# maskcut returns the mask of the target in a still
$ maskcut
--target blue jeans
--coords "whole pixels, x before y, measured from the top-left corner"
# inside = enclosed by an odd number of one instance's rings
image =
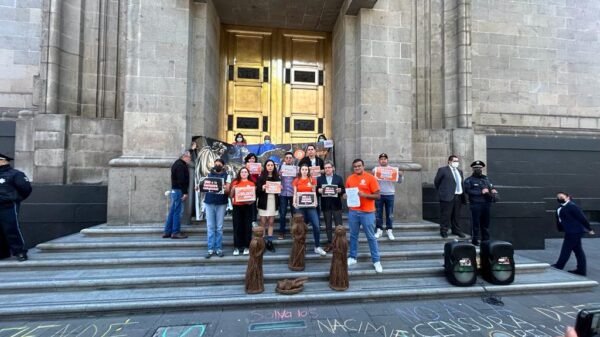
[[[349,257],[356,259],[357,258],[358,242],[358,237],[361,224],[368,241],[371,257],[373,263],[381,261],[380,259],[377,241],[374,235],[374,228],[375,216],[374,212],[366,212],[351,210],[349,210],[348,219],[350,234],[350,250]]]
[[[205,203],[205,207],[207,227],[207,239],[208,243],[207,247],[209,251],[222,251],[222,245],[223,227],[225,212],[226,212],[227,204],[209,204]]]
[[[279,225],[280,223],[279,230],[280,234],[285,234],[286,230],[286,217],[288,205],[289,205],[292,214],[294,213],[293,200],[293,196],[279,196]]]
[[[386,217],[386,229],[392,229],[393,221],[394,195],[381,195],[379,199],[375,200],[376,210],[376,228],[383,229],[383,212],[385,209]]]
[[[305,223],[310,223],[312,227],[313,235],[315,244],[315,248],[320,247],[320,224],[316,208],[298,208],[297,211],[303,215]]]
[[[171,204],[164,228],[164,234],[178,234],[180,231],[180,223],[181,217],[183,213],[183,202],[181,199],[183,195],[182,191],[178,189],[172,189],[170,195]]]

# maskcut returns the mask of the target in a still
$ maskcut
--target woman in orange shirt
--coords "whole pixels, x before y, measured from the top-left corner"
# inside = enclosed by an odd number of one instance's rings
[[[315,202],[314,206],[305,207],[307,206],[299,207],[298,192],[315,192],[317,183],[315,178],[311,177],[309,171],[309,166],[305,164],[300,166],[298,176],[294,180],[292,184],[294,189],[293,205],[295,210],[303,215],[304,221],[311,224],[312,228],[315,245],[314,252],[322,256],[326,256],[326,252],[320,247],[320,224],[317,212],[316,195],[315,193]]]
[[[249,246],[252,234],[252,211],[256,201],[250,201],[244,202],[236,201],[236,188],[241,187],[251,187],[255,188],[255,184],[249,180],[249,170],[243,166],[238,172],[236,179],[231,183],[230,194],[233,204],[233,227],[234,231],[233,235],[234,239],[234,248],[233,255],[237,257],[240,253],[240,249],[243,249],[243,255],[248,255],[249,251]]]

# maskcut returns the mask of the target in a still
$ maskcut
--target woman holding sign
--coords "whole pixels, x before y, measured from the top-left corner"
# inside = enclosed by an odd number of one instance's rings
[[[250,250],[248,250],[252,234],[252,218],[253,208],[256,198],[255,184],[249,180],[249,172],[247,168],[243,167],[238,172],[236,179],[232,182],[230,190],[230,196],[233,200],[233,210],[234,248],[233,255],[237,257],[240,253],[240,249],[243,249],[243,254],[248,255]]]
[[[306,163],[300,166],[298,176],[293,180],[294,192],[294,208],[303,215],[304,221],[311,224],[315,243],[314,252],[322,256],[326,256],[326,252],[320,247],[320,224],[316,209],[317,207],[316,189],[317,183],[316,179],[310,176],[309,166]]]
[[[273,160],[270,159],[265,162],[263,171],[258,179],[257,186],[257,205],[260,224],[267,231],[266,240],[266,249],[272,252],[276,252],[272,242],[273,238],[274,218],[278,211],[278,196],[281,191],[281,180],[279,176]]]

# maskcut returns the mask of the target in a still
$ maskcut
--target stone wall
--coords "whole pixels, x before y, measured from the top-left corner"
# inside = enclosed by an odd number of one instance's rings
[[[598,131],[600,127],[600,30],[600,1],[539,0],[535,1],[472,1],[473,31],[472,37],[473,67],[473,96],[475,116],[475,124],[492,132],[521,132],[525,133],[545,131]]]
[[[31,110],[35,109],[38,102],[37,97],[34,93],[39,72],[41,24],[42,18],[42,0],[25,1],[15,0],[0,1],[0,117],[15,119],[16,115],[7,116],[6,112],[17,112],[24,109]]]

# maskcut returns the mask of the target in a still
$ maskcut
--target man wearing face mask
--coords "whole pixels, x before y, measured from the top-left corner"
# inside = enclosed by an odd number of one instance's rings
[[[480,240],[485,241],[490,239],[489,231],[490,215],[490,208],[496,194],[498,193],[486,175],[483,174],[482,169],[486,166],[484,162],[477,160],[472,163],[473,174],[465,180],[464,184],[465,190],[469,197],[472,225],[472,243],[479,247]]]
[[[562,270],[568,261],[572,252],[574,252],[577,260],[577,268],[568,272],[579,275],[586,276],[586,259],[582,244],[582,238],[587,231],[591,235],[595,234],[580,207],[573,202],[570,195],[564,192],[556,193],[559,206],[556,212],[556,221],[558,230],[565,233],[564,239],[558,261],[552,267]]]
[[[451,228],[452,233],[461,238],[466,236],[461,232],[459,220],[462,204],[466,203],[465,195],[463,191],[463,172],[458,168],[460,160],[457,156],[451,155],[448,159],[448,165],[439,168],[434,179],[434,184],[437,191],[440,202],[440,235],[444,238],[448,238],[448,229]]]

